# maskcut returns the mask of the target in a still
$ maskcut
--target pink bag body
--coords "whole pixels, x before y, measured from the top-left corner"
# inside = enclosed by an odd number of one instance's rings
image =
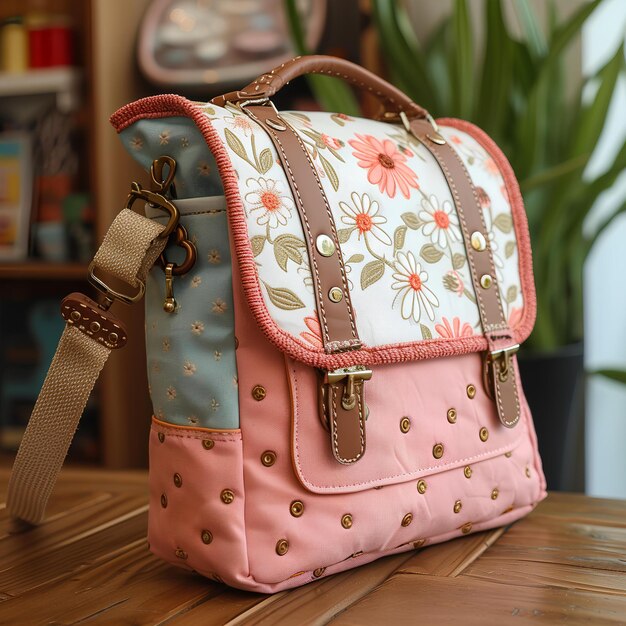
[[[157,96],[128,105],[113,116],[112,122],[138,156],[149,142],[148,127],[166,155],[177,146],[177,191],[190,191],[189,172],[218,174],[222,190],[196,198],[180,219],[198,248],[197,266],[174,282],[175,311],[160,308],[167,296],[162,269],[154,269],[148,285],[148,359],[155,412],[150,438],[150,547],[164,560],[242,589],[273,593],[392,554],[510,523],[527,514],[546,494],[530,411],[521,390],[515,353],[534,323],[535,303],[529,235],[520,192],[508,162],[492,141],[470,123],[447,119],[435,121],[391,87],[352,65],[324,57],[304,57],[260,78],[243,90],[201,105],[177,96]],[[267,99],[285,82],[305,71],[339,74],[375,93],[385,108],[377,121],[327,113],[278,113]],[[184,163],[195,136],[202,138],[205,161]],[[219,212],[228,214],[216,248],[204,245],[204,234],[219,232]],[[209,292],[218,268],[228,272],[223,294]],[[232,347],[232,373],[217,369]],[[219,338],[209,336],[214,324],[222,324]]]

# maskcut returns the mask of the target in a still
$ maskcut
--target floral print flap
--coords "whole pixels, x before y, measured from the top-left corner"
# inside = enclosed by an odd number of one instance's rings
[[[193,103],[173,95],[148,99],[122,109],[112,120],[120,131],[149,110],[152,117],[189,115],[203,133],[222,176],[242,279],[249,304],[268,337],[294,358],[322,367],[405,360],[486,349],[459,221],[450,191],[435,158],[399,125],[327,113],[282,112],[281,117],[296,130],[308,151],[333,212],[362,348],[355,352],[332,356],[324,353],[304,232],[288,181],[270,139],[259,125],[237,108]],[[517,182],[503,154],[483,132],[465,121],[439,120],[442,135],[457,150],[478,192],[496,268],[498,286],[509,324],[520,342],[530,333],[535,315],[534,287],[526,219]]]

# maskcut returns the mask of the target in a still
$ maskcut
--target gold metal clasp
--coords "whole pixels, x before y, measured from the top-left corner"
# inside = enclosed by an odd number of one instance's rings
[[[361,384],[365,381],[370,380],[372,376],[372,371],[364,366],[359,365],[326,372],[324,382],[330,384],[335,384],[345,379],[346,380],[342,397],[342,407],[348,411],[353,409],[356,405],[357,398],[356,389],[356,384]]]
[[[506,382],[512,370],[512,358],[519,350],[519,344],[515,344],[509,347],[497,350],[491,351],[486,354],[483,372],[484,389],[493,397],[493,384],[494,380],[493,373],[497,376],[498,381],[502,384]]]

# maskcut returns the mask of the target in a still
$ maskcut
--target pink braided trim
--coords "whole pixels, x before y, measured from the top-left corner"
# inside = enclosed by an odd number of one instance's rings
[[[193,120],[203,135],[215,159],[223,184],[231,233],[235,246],[243,289],[250,309],[263,333],[282,351],[293,358],[311,366],[329,370],[360,364],[371,365],[435,358],[488,350],[488,340],[483,336],[425,340],[411,343],[390,344],[373,347],[364,346],[358,350],[331,355],[310,346],[278,326],[267,309],[260,285],[248,233],[244,210],[235,172],[226,147],[213,126],[199,105],[173,93],[141,99],[123,107],[111,116],[110,121],[118,133],[141,119],[186,116]],[[510,166],[501,152],[483,132],[470,124],[456,120],[441,120],[442,124],[454,126],[473,135],[490,154],[501,169],[509,197],[513,204],[514,227],[519,244],[520,268],[525,305],[522,324],[513,331],[521,343],[530,333],[534,319],[536,305],[526,218],[518,186]]]

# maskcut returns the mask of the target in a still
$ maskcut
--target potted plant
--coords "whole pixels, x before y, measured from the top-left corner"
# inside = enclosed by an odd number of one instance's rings
[[[625,69],[623,46],[595,75],[580,79],[566,71],[564,60],[566,51],[601,0],[585,3],[565,21],[560,21],[551,2],[547,32],[543,32],[526,0],[514,4],[524,37],[515,39],[506,24],[502,0],[484,1],[484,49],[480,58],[476,55],[473,30],[467,0],[455,0],[451,14],[441,22],[427,41],[418,41],[402,1],[371,0],[371,9],[390,80],[435,116],[442,115],[467,119],[484,129],[502,147],[519,179],[525,203],[532,240],[538,307],[537,323],[521,357],[522,376],[539,435],[549,487],[554,488],[572,487],[565,479],[569,470],[567,456],[571,459],[582,424],[581,394],[583,367],[583,265],[595,241],[617,216],[626,210],[626,204],[618,207],[592,232],[582,227],[597,198],[613,184],[626,165],[626,144],[622,146],[609,169],[592,180],[585,175],[586,167],[600,137],[616,82]],[[317,81],[312,88],[323,107],[354,106],[343,85]],[[287,0],[296,45],[302,42],[292,0]],[[611,371],[612,377],[619,379],[623,373]]]

